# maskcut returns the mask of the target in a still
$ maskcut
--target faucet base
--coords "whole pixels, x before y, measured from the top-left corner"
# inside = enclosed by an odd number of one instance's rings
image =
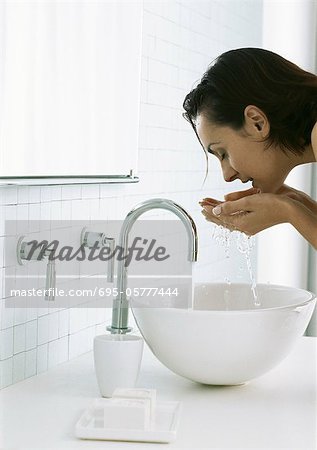
[[[111,334],[125,334],[131,332],[133,329],[130,327],[122,328],[118,328],[111,326],[107,326],[106,330],[111,332]]]

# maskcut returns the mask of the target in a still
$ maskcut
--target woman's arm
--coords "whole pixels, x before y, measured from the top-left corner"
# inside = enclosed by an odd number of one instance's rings
[[[303,192],[290,187],[284,184],[279,190],[276,194],[285,195],[293,199],[298,201],[308,208],[308,209],[312,211],[312,213],[317,215],[317,202],[310,197],[310,196]]]
[[[290,205],[290,215],[291,219],[290,222],[305,239],[317,250],[317,212],[314,212],[301,203],[297,201],[291,201],[289,207]]]
[[[317,214],[299,201],[287,195],[267,194],[257,194],[244,197],[234,201],[227,201],[218,205],[214,208],[211,206],[204,206],[203,213],[206,219],[219,225],[220,224],[231,229],[235,229],[244,232],[249,235],[253,235],[265,229],[281,223],[290,223],[299,231],[308,242],[317,249]]]

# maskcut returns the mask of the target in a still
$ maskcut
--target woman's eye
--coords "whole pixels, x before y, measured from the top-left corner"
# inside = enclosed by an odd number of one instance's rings
[[[217,157],[220,161],[222,161],[227,158],[227,153],[225,152],[221,152],[215,151],[210,148],[208,149],[208,153],[213,155]]]

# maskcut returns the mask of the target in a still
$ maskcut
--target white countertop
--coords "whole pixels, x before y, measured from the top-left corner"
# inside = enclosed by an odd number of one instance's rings
[[[303,337],[290,355],[278,366],[270,372],[246,385],[233,387],[218,387],[199,385],[176,375],[167,369],[145,348],[138,387],[152,388],[157,389],[158,400],[178,400],[182,402],[182,411],[176,442],[169,444],[157,444],[80,440],[74,437],[74,426],[83,412],[99,394],[94,371],[92,351],[52,369],[47,372],[11,386],[0,391],[0,449],[35,449],[39,448],[78,449],[157,449],[161,446],[168,448],[253,449],[281,449],[312,450],[317,448],[316,433],[316,338]]]

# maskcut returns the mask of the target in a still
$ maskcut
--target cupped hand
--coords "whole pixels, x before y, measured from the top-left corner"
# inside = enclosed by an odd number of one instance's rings
[[[219,217],[212,213],[213,208],[217,206],[221,205],[225,202],[208,197],[203,199],[199,204],[203,207],[202,212],[207,221],[213,222],[215,224],[224,226],[232,231],[237,229],[235,225],[229,223],[226,217]],[[233,192],[228,194],[224,196],[225,201],[234,201],[260,192],[259,189],[253,188],[249,188],[251,189],[241,191]]]
[[[260,192],[260,190],[256,188],[250,188],[250,189],[242,191],[233,192],[228,194],[224,196],[225,201],[230,201],[237,200],[246,196],[255,194]],[[204,198],[199,204],[202,206],[215,206],[220,204],[224,202],[211,198],[207,197],[209,198]]]
[[[248,235],[253,235],[265,229],[280,223],[288,222],[288,212],[287,203],[293,200],[287,199],[281,195],[271,194],[253,194],[231,201],[227,201],[220,204],[215,207],[209,206],[204,206],[204,216],[210,221],[226,227],[232,230],[237,230],[245,233]]]

